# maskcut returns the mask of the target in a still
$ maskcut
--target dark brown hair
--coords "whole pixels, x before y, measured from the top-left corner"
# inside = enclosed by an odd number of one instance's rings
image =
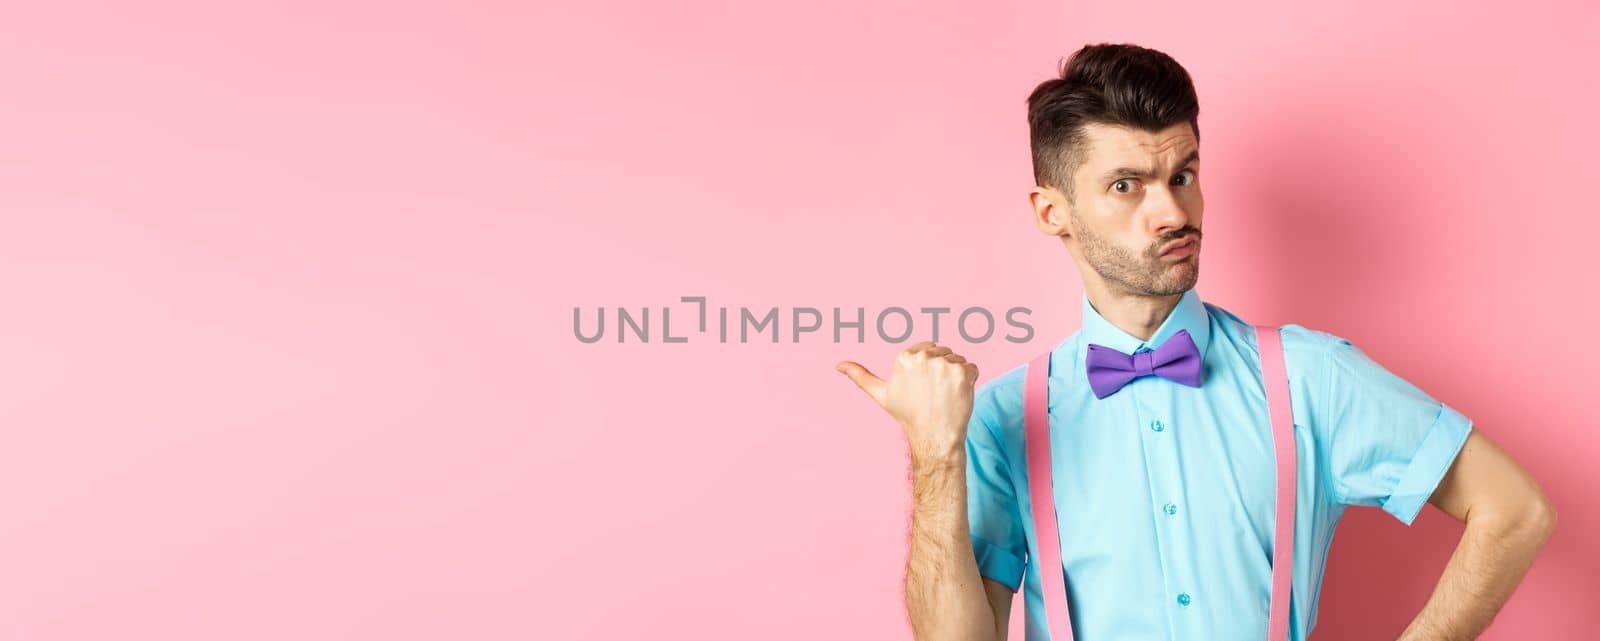
[[[1197,144],[1199,139],[1197,96],[1188,72],[1166,53],[1130,44],[1091,44],[1079,49],[1061,64],[1059,75],[1038,85],[1027,99],[1033,169],[1036,185],[1060,189],[1073,200],[1072,175],[1086,157],[1084,125],[1091,123],[1123,126],[1154,132],[1188,121],[1194,129]]]

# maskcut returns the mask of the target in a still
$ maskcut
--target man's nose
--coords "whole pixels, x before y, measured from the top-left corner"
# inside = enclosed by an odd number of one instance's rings
[[[1151,191],[1151,197],[1147,202],[1147,206],[1152,207],[1153,211],[1148,218],[1152,233],[1160,235],[1176,229],[1181,229],[1189,225],[1189,215],[1182,203],[1177,200],[1171,189],[1156,189]]]

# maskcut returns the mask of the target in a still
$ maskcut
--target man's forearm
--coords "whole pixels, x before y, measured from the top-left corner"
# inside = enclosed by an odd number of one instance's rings
[[[997,628],[993,611],[989,605],[971,545],[966,490],[966,459],[963,453],[943,460],[912,460],[914,510],[905,592],[907,608],[915,638],[919,641],[987,641],[996,638]]]
[[[1427,604],[1400,637],[1398,641],[1471,641],[1482,632],[1511,595],[1553,530],[1555,517],[1547,511],[1538,510],[1525,518],[1493,518],[1469,519],[1459,543]]]

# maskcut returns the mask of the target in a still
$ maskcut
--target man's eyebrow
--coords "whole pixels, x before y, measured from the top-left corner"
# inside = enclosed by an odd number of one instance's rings
[[[1109,180],[1130,177],[1150,178],[1154,176],[1154,170],[1146,168],[1139,168],[1119,167],[1104,174],[1102,179]],[[1199,154],[1198,149],[1191,151],[1179,164],[1180,167],[1188,165],[1199,160]]]

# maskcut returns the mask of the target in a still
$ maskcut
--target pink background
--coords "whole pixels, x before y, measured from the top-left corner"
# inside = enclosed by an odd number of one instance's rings
[[[571,332],[572,308],[672,306],[691,294],[728,307],[1032,307],[1033,343],[953,344],[992,378],[1077,329],[1081,286],[1066,251],[1029,224],[1025,95],[1084,42],[1135,42],[1170,52],[1194,74],[1201,100],[1208,204],[1201,295],[1255,322],[1295,322],[1348,337],[1391,369],[1461,410],[1534,471],[1558,504],[1562,526],[1485,639],[1570,639],[1599,625],[1594,410],[1596,97],[1600,15],[1591,3],[1248,3],[834,2],[819,3],[652,2],[424,7],[420,3],[162,4],[11,3],[0,7],[0,286],[9,310],[0,319],[0,639],[909,639],[901,595],[909,512],[906,451],[900,429],[831,366],[848,357],[885,373],[899,344],[832,345],[829,336],[740,345],[692,335],[689,344],[579,343]],[[1335,542],[1314,640],[1393,638],[1423,604],[1462,527],[1430,507],[1411,529],[1372,509],[1350,511]]]

